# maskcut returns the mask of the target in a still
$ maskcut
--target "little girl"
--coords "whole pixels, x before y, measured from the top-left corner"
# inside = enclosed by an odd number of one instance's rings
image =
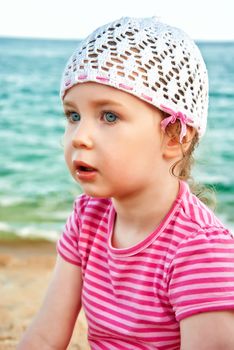
[[[188,185],[193,150],[206,128],[208,97],[208,84],[207,71],[199,50],[192,40],[182,31],[160,22],[155,18],[122,18],[96,30],[82,42],[69,60],[62,79],[61,96],[67,121],[64,142],[66,163],[74,179],[80,183],[84,193],[75,200],[73,209],[57,245],[58,257],[55,272],[42,307],[35,319],[18,346],[19,350],[67,349],[81,305],[85,311],[89,327],[88,338],[92,350],[229,350],[234,349],[234,239],[231,234],[199,198],[192,193]]]

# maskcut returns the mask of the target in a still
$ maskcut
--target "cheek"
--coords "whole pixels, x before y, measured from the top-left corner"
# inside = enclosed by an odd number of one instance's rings
[[[71,158],[72,154],[71,153],[72,147],[70,139],[68,134],[65,131],[64,138],[64,143],[63,141],[64,149],[64,157],[66,162],[69,168],[71,165]]]

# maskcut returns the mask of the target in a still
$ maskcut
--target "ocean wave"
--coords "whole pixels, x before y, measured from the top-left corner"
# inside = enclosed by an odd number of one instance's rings
[[[234,90],[233,92],[229,92],[215,91],[210,91],[209,97],[210,96],[212,98],[219,98],[230,99],[234,99]]]
[[[22,227],[15,227],[15,226],[5,222],[0,222],[0,239],[1,237],[1,233],[4,233],[4,237],[6,237],[6,234],[9,234],[9,239],[11,235],[17,236],[20,238],[32,238],[45,239],[50,240],[55,242],[58,238],[61,233],[61,229],[50,229],[46,227],[47,228],[39,228],[38,226],[32,225],[26,225]]]

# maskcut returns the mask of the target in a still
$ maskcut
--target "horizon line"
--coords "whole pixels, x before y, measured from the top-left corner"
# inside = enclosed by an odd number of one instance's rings
[[[86,38],[79,38],[65,37],[67,38],[59,37],[47,37],[27,36],[7,35],[1,35],[0,33],[0,39],[8,39],[31,40],[38,40],[65,41],[77,41],[85,39]],[[224,43],[234,43],[234,38],[232,39],[220,39],[210,38],[195,38],[197,39],[192,39],[196,42],[201,42]]]

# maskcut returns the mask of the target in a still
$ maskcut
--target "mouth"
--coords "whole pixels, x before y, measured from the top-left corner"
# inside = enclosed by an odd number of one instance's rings
[[[78,179],[83,180],[89,180],[93,179],[97,172],[97,169],[96,169],[90,165],[84,162],[80,161],[78,161],[74,160],[73,163],[74,168],[76,172]]]

